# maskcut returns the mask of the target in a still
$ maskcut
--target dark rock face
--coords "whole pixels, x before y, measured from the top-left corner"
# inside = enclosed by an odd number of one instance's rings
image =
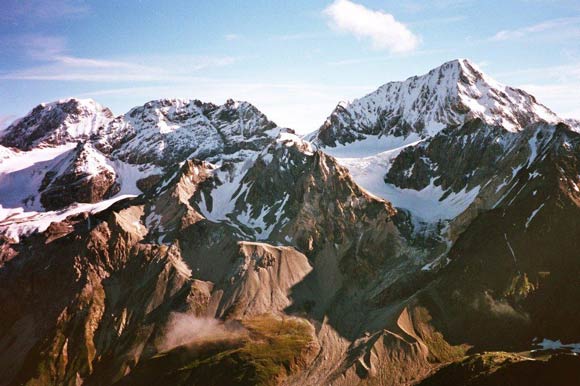
[[[40,188],[42,206],[48,210],[61,209],[73,203],[95,203],[112,196],[119,191],[119,186],[116,182],[116,175],[114,169],[108,165],[102,156],[88,144],[79,143],[72,155],[64,161],[64,165],[58,165],[59,170],[47,171]]]
[[[48,210],[55,210],[63,208],[75,202],[84,203],[95,203],[114,195],[119,191],[119,187],[115,183],[115,174],[108,171],[104,171],[99,174],[88,179],[87,176],[71,174],[68,174],[53,181],[48,188],[42,191],[41,198],[41,202],[44,208]]]
[[[138,188],[144,193],[149,193],[154,186],[161,180],[163,176],[158,174],[156,174],[144,178],[137,181],[136,184],[137,188]]]
[[[497,171],[508,168],[507,162],[513,162],[513,157],[506,157],[506,148],[517,141],[519,136],[522,148],[527,145],[527,137],[514,133],[507,132],[501,127],[488,126],[481,119],[476,119],[458,127],[448,127],[433,137],[416,146],[405,148],[394,160],[390,169],[385,177],[385,181],[399,187],[420,190],[430,184],[432,180],[444,190],[451,189],[452,192],[458,192],[465,188],[470,189],[488,181],[496,175]]]
[[[442,386],[446,385],[469,386],[532,385],[543,386],[541,385],[555,384],[565,386],[572,386],[577,384],[580,377],[580,359],[573,355],[557,355],[545,360],[534,360],[518,355],[499,352],[478,354],[458,362],[448,365],[418,384],[422,386]]]
[[[569,284],[580,274],[580,263],[577,257],[577,251],[580,245],[575,235],[579,230],[580,197],[577,186],[579,182],[580,136],[557,126],[541,157],[519,173],[514,184],[495,209],[480,213],[460,236],[449,252],[450,263],[441,273],[440,278],[419,297],[441,324],[446,335],[452,341],[466,342],[479,350],[493,350],[497,349],[519,351],[529,348],[535,336],[575,343],[579,335],[580,314],[574,305],[580,300],[580,293]],[[556,303],[548,299],[559,299]]]

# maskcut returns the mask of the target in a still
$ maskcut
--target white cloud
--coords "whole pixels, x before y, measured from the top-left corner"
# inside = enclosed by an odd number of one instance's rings
[[[540,23],[516,29],[498,31],[495,35],[491,37],[491,41],[503,41],[519,39],[528,37],[528,36],[540,33],[546,34],[547,33],[556,33],[555,37],[562,38],[563,36],[563,32],[569,35],[573,35],[580,36],[580,29],[578,28],[580,24],[580,17],[570,17],[566,18],[561,18],[549,20]]]
[[[413,51],[419,44],[420,39],[402,23],[398,21],[390,14],[380,11],[371,10],[359,4],[346,0],[336,0],[322,12],[329,18],[332,27],[345,32],[350,33],[359,38],[371,39],[372,47],[378,50],[387,50],[396,53]]]

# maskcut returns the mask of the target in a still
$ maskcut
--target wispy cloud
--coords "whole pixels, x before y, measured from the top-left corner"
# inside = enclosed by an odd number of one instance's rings
[[[240,40],[242,36],[240,34],[230,33],[225,35],[224,34],[224,39],[228,41],[231,41]]]
[[[135,64],[120,61],[102,60],[96,59],[84,58],[69,56],[57,55],[53,57],[52,56],[51,60],[60,64],[75,67],[81,68],[85,67],[94,68],[135,68]]]
[[[0,79],[7,80],[79,81],[97,82],[140,81],[177,81],[197,76],[195,73],[203,69],[226,66],[235,62],[237,58],[226,56],[204,56],[182,55],[158,56],[141,56],[137,58],[124,58],[116,59],[90,58],[80,57],[68,54],[66,48],[66,40],[60,37],[50,36],[23,36],[17,40],[26,56],[34,60],[37,64],[29,67],[10,71],[0,72]]]
[[[396,20],[393,15],[380,11],[371,10],[359,4],[346,0],[336,0],[331,4],[322,13],[329,18],[330,24],[335,29],[349,33],[359,38],[370,40],[374,49],[381,50],[387,50],[391,52],[408,52],[414,50],[419,45],[420,39],[406,26],[402,23]]]
[[[524,38],[541,33],[545,34],[548,33],[556,33],[558,37],[562,37],[562,32],[569,34],[580,36],[580,17],[570,17],[566,18],[561,18],[543,21],[543,22],[516,29],[506,30],[499,31],[489,39],[493,41],[504,41]]]
[[[80,0],[3,0],[2,5],[2,12],[0,12],[0,20],[11,22],[16,22],[29,21],[34,23],[43,22],[54,22],[66,17],[75,17],[84,15],[89,12],[90,8],[84,1]]]
[[[7,80],[29,80],[62,81],[111,82],[180,81],[196,77],[195,72],[208,68],[225,66],[235,62],[237,58],[229,57],[183,56],[174,56],[162,58],[152,57],[148,58],[142,57],[137,60],[142,63],[152,63],[148,65],[139,64],[135,61],[117,61],[88,58],[82,58],[67,56],[58,56],[49,64],[4,73],[0,73],[0,79]]]

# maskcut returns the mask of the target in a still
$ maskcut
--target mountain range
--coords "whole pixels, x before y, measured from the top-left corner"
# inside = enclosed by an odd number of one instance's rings
[[[338,104],[319,129],[303,137],[274,123],[250,103],[229,100],[221,106],[196,100],[166,99],[151,101],[119,116],[94,101],[73,98],[39,105],[0,134],[0,385],[155,385],[433,385],[576,384],[580,376],[580,287],[580,122],[561,118],[525,91],[498,83],[466,59],[447,62],[424,75],[386,84],[362,98]]]

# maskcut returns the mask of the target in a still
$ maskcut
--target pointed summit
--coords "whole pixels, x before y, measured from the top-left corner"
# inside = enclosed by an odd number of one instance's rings
[[[558,118],[552,111],[537,102],[533,96],[522,90],[503,85],[486,75],[474,64],[466,59],[457,59],[445,63],[421,76],[414,76],[402,81],[387,83],[372,93],[351,102],[340,102],[318,131],[312,134],[307,138],[322,146],[334,146],[366,139],[370,136],[380,136],[407,137],[413,133],[422,138],[434,135],[446,126],[459,124],[478,117],[488,124],[500,126],[509,131],[519,131],[531,123],[540,121],[557,122]]]

